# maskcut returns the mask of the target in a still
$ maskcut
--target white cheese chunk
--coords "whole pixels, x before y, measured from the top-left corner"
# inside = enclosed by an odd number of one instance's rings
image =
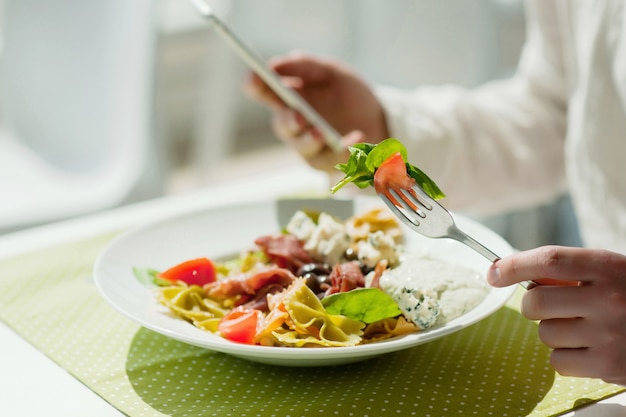
[[[463,266],[437,259],[423,256],[413,256],[402,259],[398,267],[385,271],[380,280],[380,287],[396,301],[406,318],[410,320],[423,329],[449,321],[464,314],[477,306],[488,293],[488,286],[479,273]]]

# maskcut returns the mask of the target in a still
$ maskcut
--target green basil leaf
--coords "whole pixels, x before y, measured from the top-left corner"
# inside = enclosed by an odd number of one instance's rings
[[[329,314],[336,315],[342,315],[355,320],[361,321],[367,324],[372,323],[388,318],[395,317],[402,313],[395,301],[386,293],[376,288],[361,288],[346,292],[336,293],[322,299],[322,303]]]
[[[133,273],[140,283],[146,286],[163,286],[172,285],[171,282],[158,277],[159,271],[152,268],[140,267],[133,267]]]
[[[407,163],[407,174],[411,177],[416,180],[417,184],[432,198],[436,200],[444,198],[445,194],[441,191],[437,184],[431,179],[422,171],[418,168],[414,166]]]
[[[407,151],[404,145],[398,140],[393,138],[389,138],[381,142],[368,153],[366,163],[367,168],[373,173],[386,160],[392,155],[398,152],[402,155],[403,160],[406,164],[407,158]]]

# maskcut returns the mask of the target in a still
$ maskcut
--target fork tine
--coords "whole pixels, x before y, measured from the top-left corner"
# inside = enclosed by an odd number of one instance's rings
[[[397,195],[392,194],[392,190],[390,189],[385,189],[384,192],[379,192],[378,194],[385,202],[388,206],[396,206],[394,207],[400,206],[400,203],[396,200],[398,200]]]
[[[422,205],[428,210],[432,210],[433,206],[436,202],[420,187],[417,185],[411,186],[411,195]]]
[[[394,214],[398,218],[409,227],[414,228],[418,227],[421,223],[411,216],[408,216],[405,210],[401,208],[396,204],[394,196],[390,194],[388,189],[386,193],[378,193],[379,196],[387,206]]]
[[[389,189],[389,192],[396,197],[396,200],[403,209],[412,214],[416,214],[422,218],[425,218],[426,216],[421,207],[423,207],[417,199],[407,190],[402,189],[398,190],[394,189]]]

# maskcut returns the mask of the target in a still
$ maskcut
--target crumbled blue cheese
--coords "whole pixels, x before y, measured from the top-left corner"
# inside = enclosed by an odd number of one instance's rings
[[[474,308],[485,298],[488,292],[488,286],[479,273],[463,266],[451,263],[438,259],[421,256],[413,256],[402,259],[398,267],[385,271],[379,281],[380,287],[395,300],[406,317],[420,327],[425,329],[434,325],[444,323],[462,315]]]
[[[296,211],[286,226],[286,231],[305,243],[304,248],[316,258],[321,259],[332,265],[342,261],[347,249],[353,247],[356,251],[356,255],[362,263],[372,268],[382,259],[386,259],[390,266],[395,266],[399,261],[399,246],[396,241],[395,235],[381,230],[371,233],[367,233],[366,237],[355,241],[347,231],[347,225],[339,221],[327,213],[320,213],[316,224],[304,211]]]
[[[311,217],[307,215],[304,211],[297,211],[291,218],[289,222],[286,226],[286,230],[289,234],[293,235],[298,239],[302,241],[307,241],[311,237],[317,226]]]
[[[308,251],[312,252],[325,259],[328,264],[333,265],[340,262],[351,243],[350,239],[345,231],[345,225],[326,213],[320,213],[317,224],[308,238],[305,242],[304,248]]]
[[[388,261],[390,266],[394,266],[398,263],[399,257],[397,252],[398,246],[392,236],[381,231],[376,231],[376,232],[368,234],[367,239],[359,241],[357,244],[357,256],[360,261],[369,267],[373,268],[380,260],[385,259]]]
[[[399,291],[395,291],[392,296],[398,305],[403,314],[406,318],[414,323],[421,329],[427,329],[436,323],[440,309],[437,292],[431,291],[425,291],[413,288],[402,287]]]

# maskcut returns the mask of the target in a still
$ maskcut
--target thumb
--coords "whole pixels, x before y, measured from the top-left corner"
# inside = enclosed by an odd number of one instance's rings
[[[361,130],[354,130],[350,132],[343,136],[342,140],[343,146],[348,147],[358,143],[362,143],[367,141],[367,137],[365,135]]]
[[[576,261],[580,256],[580,249],[554,246],[546,246],[525,251],[519,252],[495,261],[489,268],[487,272],[487,282],[494,287],[503,287],[518,283],[529,281],[536,285],[569,285],[574,286],[578,285],[582,267]]]
[[[500,260],[498,260],[491,264],[487,272],[487,280],[490,285],[496,287],[503,287],[511,284],[502,280],[500,268],[499,268],[498,264]]]

